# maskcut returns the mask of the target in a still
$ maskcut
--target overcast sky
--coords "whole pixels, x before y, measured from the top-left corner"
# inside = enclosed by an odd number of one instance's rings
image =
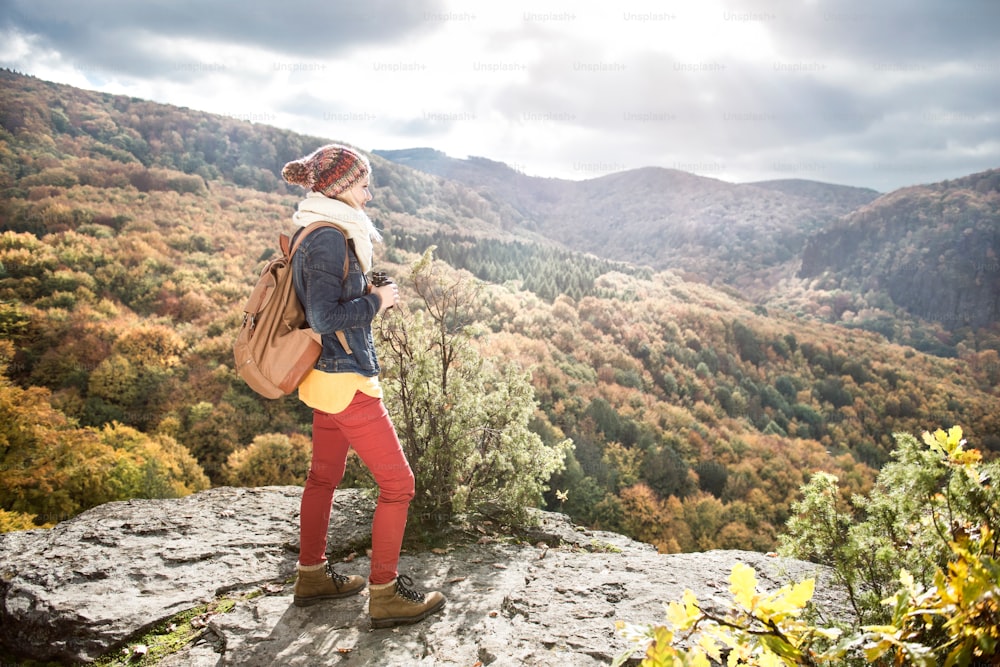
[[[1000,165],[1000,1],[991,0],[624,0],[617,2],[534,0],[391,0],[304,2],[157,0],[0,0],[0,64],[39,78],[222,114],[351,143],[365,150],[430,146],[458,158],[474,155],[502,161],[529,175],[581,179],[644,166],[668,167],[733,182],[783,178],[801,178],[887,190],[961,176]]]

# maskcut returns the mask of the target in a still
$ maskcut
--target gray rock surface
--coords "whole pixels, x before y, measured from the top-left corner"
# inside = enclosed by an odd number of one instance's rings
[[[816,603],[831,616],[843,615],[847,602],[823,568],[809,563],[738,550],[661,556],[651,547],[612,533],[582,530],[558,514],[539,512],[539,525],[515,540],[487,525],[456,532],[446,548],[403,552],[399,568],[422,587],[440,589],[449,599],[443,612],[419,624],[388,630],[369,630],[365,595],[298,608],[292,604],[300,487],[267,487],[249,489],[217,488],[180,499],[122,501],[97,507],[51,529],[0,534],[0,642],[8,655],[39,660],[86,662],[131,644],[139,635],[177,613],[214,600],[221,594],[262,593],[238,600],[233,610],[206,618],[206,633],[159,664],[172,666],[259,665],[531,665],[607,665],[628,646],[615,632],[615,621],[654,623],[663,620],[664,602],[679,599],[688,587],[703,601],[728,597],[728,573],[737,561],[756,568],[763,590],[809,576],[818,577]],[[343,573],[368,575],[366,551],[374,502],[363,492],[344,488],[337,493],[329,537]]]

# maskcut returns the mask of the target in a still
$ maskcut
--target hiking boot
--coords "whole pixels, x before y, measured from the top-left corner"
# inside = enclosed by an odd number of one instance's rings
[[[341,575],[334,570],[328,561],[324,568],[310,569],[299,569],[294,589],[294,604],[301,607],[311,605],[322,600],[342,598],[357,594],[365,587],[365,578],[354,575],[349,576]]]
[[[369,587],[370,594],[369,609],[372,628],[388,628],[403,624],[415,623],[440,610],[445,605],[445,597],[438,591],[420,593],[414,590],[412,580],[404,575],[400,575],[394,581],[387,584]]]

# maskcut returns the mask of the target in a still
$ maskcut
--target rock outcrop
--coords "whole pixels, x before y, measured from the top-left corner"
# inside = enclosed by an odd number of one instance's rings
[[[628,646],[614,631],[615,620],[648,624],[662,621],[665,601],[678,600],[689,587],[702,600],[728,596],[727,576],[736,561],[754,566],[763,587],[770,589],[811,575],[818,578],[817,604],[834,617],[847,608],[844,596],[818,565],[751,552],[731,551],[668,555],[619,535],[580,529],[558,514],[540,512],[538,525],[515,539],[488,525],[453,533],[447,547],[403,552],[399,568],[420,584],[442,590],[449,600],[443,612],[421,623],[390,630],[369,630],[365,595],[299,608],[292,605],[300,487],[217,488],[180,499],[124,501],[96,507],[51,529],[0,534],[0,642],[11,658],[81,663],[127,647],[169,617],[227,595],[236,602],[225,613],[205,614],[202,637],[161,661],[161,665],[463,665],[607,665]],[[368,575],[367,544],[374,501],[361,490],[339,489],[329,536],[342,572]]]

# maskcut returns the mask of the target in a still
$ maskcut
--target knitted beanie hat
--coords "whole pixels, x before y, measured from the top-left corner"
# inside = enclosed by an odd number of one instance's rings
[[[332,198],[346,191],[370,174],[371,168],[368,159],[362,154],[347,146],[336,144],[330,144],[321,147],[308,156],[285,164],[282,170],[282,177],[290,184],[299,185]]]

